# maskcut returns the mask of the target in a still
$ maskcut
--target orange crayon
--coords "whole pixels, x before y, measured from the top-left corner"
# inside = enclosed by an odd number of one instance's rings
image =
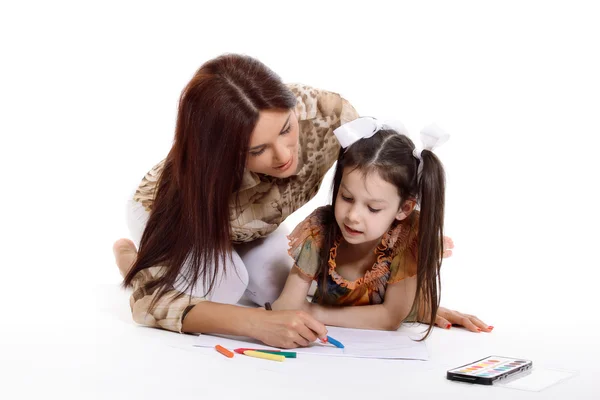
[[[216,345],[215,348],[218,352],[229,358],[233,358],[234,357],[234,353],[219,345]]]

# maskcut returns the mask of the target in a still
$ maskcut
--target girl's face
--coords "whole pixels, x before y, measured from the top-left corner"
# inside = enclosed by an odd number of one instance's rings
[[[297,173],[298,164],[299,136],[299,126],[295,112],[291,110],[267,110],[259,112],[259,119],[251,135],[246,167],[249,171],[269,175],[278,178],[287,178]]]
[[[400,208],[401,200],[396,187],[392,184],[382,179],[378,172],[373,172],[365,176],[360,170],[352,168],[345,168],[338,193],[334,212],[336,220],[344,238],[349,244],[359,244],[374,241],[379,241],[395,220],[401,220],[407,217],[412,209],[412,202],[407,202],[403,212]]]

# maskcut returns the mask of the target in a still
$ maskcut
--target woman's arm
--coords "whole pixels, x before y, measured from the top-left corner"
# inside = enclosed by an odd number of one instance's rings
[[[242,307],[211,302],[205,299],[186,295],[178,296],[180,292],[173,290],[169,291],[157,301],[155,307],[151,310],[150,305],[158,291],[151,292],[146,290],[147,283],[154,278],[155,274],[160,272],[160,267],[154,267],[139,272],[133,280],[134,289],[130,302],[134,321],[143,325],[160,328],[183,333],[214,333],[252,337],[268,345],[285,348],[292,348],[300,346],[306,346],[318,338],[325,338],[327,334],[325,326],[307,313],[302,311],[281,311],[267,312],[261,309]]]
[[[186,316],[183,323],[183,332],[198,333],[213,333],[251,337],[271,346],[285,348],[293,348],[301,346],[307,346],[318,338],[325,339],[327,335],[327,331],[324,325],[306,312],[290,310],[282,311],[267,311],[257,308],[249,308],[206,301],[194,306]]]
[[[312,304],[310,312],[318,320],[328,325],[352,328],[380,330],[394,330],[398,329],[404,320],[409,314],[412,306],[416,289],[416,277],[411,277],[387,286],[384,303],[376,305],[345,307],[329,307]]]

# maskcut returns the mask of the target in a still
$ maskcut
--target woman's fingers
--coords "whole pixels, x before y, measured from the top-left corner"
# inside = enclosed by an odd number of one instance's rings
[[[302,346],[307,346],[311,343],[315,342],[318,338],[317,334],[306,326],[305,323],[301,323],[296,327],[296,331],[298,334],[299,340],[303,343],[301,343],[297,341],[298,344]]]
[[[300,316],[303,320],[307,328],[311,330],[316,336],[315,341],[317,337],[321,339],[326,339],[328,331],[325,325],[317,320],[309,314],[305,312],[301,312]]]
[[[271,346],[285,348],[294,348],[300,346],[307,346],[319,337],[326,337],[327,331],[324,325],[317,321],[304,311],[264,311],[261,315],[261,321],[258,321],[256,333],[254,337],[266,344]]]

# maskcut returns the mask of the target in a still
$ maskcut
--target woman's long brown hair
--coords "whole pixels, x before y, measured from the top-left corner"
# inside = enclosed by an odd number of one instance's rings
[[[231,257],[232,244],[230,237],[230,204],[237,201],[235,194],[240,187],[245,168],[250,138],[261,111],[271,109],[290,110],[296,105],[296,98],[276,74],[259,61],[250,57],[231,54],[221,56],[203,64],[182,92],[179,103],[174,141],[159,179],[151,212],[140,243],[137,259],[124,280],[124,285],[129,286],[137,272],[153,266],[162,266],[164,272],[158,279],[147,284],[146,289],[150,292],[158,291],[150,308],[173,286],[180,273],[185,276],[188,290],[201,280],[208,294],[214,289],[218,272],[225,273],[227,262]]]
[[[324,224],[328,228],[324,235],[324,240],[321,255],[322,264],[319,273],[321,281],[320,290],[327,290],[327,281],[329,252],[340,232],[334,216],[335,205],[343,174],[344,168],[356,169],[367,175],[375,170],[383,179],[397,187],[399,195],[403,202],[411,198],[416,198],[420,206],[419,217],[417,263],[417,288],[412,311],[419,311],[419,304],[425,304],[427,315],[423,316],[430,321],[428,328],[422,340],[428,337],[433,328],[439,305],[441,286],[439,273],[442,261],[444,208],[445,200],[445,173],[441,163],[434,153],[425,150],[421,153],[422,162],[413,156],[414,144],[409,138],[392,130],[382,130],[370,138],[357,141],[346,150],[340,149],[332,187],[332,205],[331,212]],[[418,173],[419,162],[423,163],[422,173],[419,180]],[[320,293],[320,299],[324,298],[324,293]]]

